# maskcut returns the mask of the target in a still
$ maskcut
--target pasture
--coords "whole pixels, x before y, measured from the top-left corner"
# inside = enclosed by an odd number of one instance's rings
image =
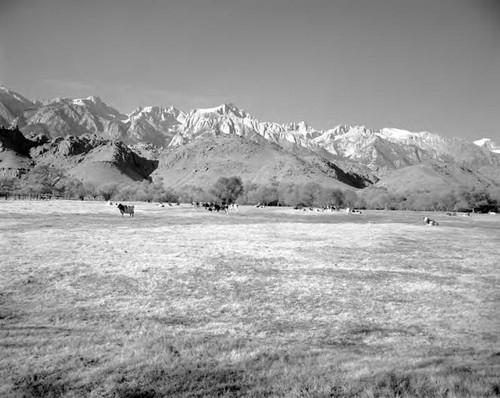
[[[56,201],[1,201],[0,206],[0,396],[5,397],[280,397],[477,397],[500,396],[500,216],[449,217],[438,213],[368,211],[360,215],[295,211],[289,208],[265,208],[243,207],[226,216],[185,205],[160,208],[155,204],[135,203],[135,217],[122,217],[116,207],[100,202]],[[439,227],[424,226],[423,214],[439,221]]]

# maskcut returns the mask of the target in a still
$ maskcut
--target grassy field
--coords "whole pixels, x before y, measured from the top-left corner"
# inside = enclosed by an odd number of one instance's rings
[[[361,215],[296,211],[289,208],[264,208],[243,207],[227,216],[185,206],[161,207],[136,202],[136,218],[121,217],[117,209],[102,202],[53,201],[1,201],[0,206],[0,397],[242,397],[500,397],[500,214],[448,217],[443,214],[428,214],[440,222],[439,227],[426,227],[419,212],[365,212]]]

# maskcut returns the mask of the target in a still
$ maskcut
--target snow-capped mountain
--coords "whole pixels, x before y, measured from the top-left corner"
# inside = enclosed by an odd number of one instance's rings
[[[474,141],[474,144],[480,147],[486,148],[492,152],[499,154],[500,154],[500,145],[492,141],[492,140],[488,138],[484,138],[479,140]]]
[[[152,144],[159,147],[167,147],[173,150],[178,147],[207,136],[236,136],[256,142],[270,142],[286,150],[304,149],[318,153],[331,159],[340,159],[361,164],[379,175],[404,167],[429,161],[454,162],[468,167],[500,165],[499,146],[483,139],[474,143],[461,139],[447,138],[428,132],[414,132],[393,128],[376,130],[361,126],[340,125],[330,130],[318,131],[304,122],[283,124],[268,122],[262,122],[229,102],[213,108],[197,109],[185,113],[173,107],[165,108],[155,106],[141,107],[126,115],[107,105],[98,97],[94,96],[82,99],[56,99],[44,104],[32,102],[12,91],[2,88],[0,92],[0,122],[6,125],[18,124],[24,133],[43,133],[53,138],[58,136],[96,134],[104,138],[123,141],[127,144]]]
[[[398,168],[419,162],[424,154],[418,147],[412,146],[403,141],[397,142],[392,135],[387,136],[382,132],[369,129],[364,126],[348,126],[342,125],[327,131],[313,140],[316,145],[323,148],[332,154],[358,162],[360,162],[368,166],[371,170],[380,172],[386,170]]]
[[[499,159],[465,140],[456,138],[445,138],[429,132],[413,132],[392,128],[384,128],[380,130],[373,130],[363,126],[350,126],[342,125],[329,130],[312,140],[316,144],[335,155],[365,164],[372,170],[381,173],[419,163],[427,161],[453,161],[465,165],[499,164]]]
[[[303,122],[283,125],[277,123],[261,122],[244,111],[239,109],[232,104],[223,104],[217,107],[204,109],[196,109],[187,114],[185,121],[179,128],[178,133],[172,140],[169,145],[173,147],[184,144],[190,141],[206,134],[216,134],[228,135],[233,134],[238,136],[256,140],[263,138],[273,143],[284,146],[294,144],[308,147],[309,140],[320,134]]]
[[[373,130],[363,126],[354,126],[340,125],[324,132],[315,130],[304,122],[285,124],[262,122],[231,104],[223,104],[218,107],[192,110],[186,117],[184,123],[178,126],[178,131],[168,146],[175,147],[208,135],[236,135],[257,141],[263,138],[284,148],[301,147],[316,151],[325,151],[334,156],[361,163],[367,166],[373,171],[383,174],[392,170],[427,161],[452,161],[469,165],[488,165],[499,164],[499,159],[466,140],[442,137],[437,134],[426,132],[413,132],[392,128]]]
[[[52,137],[71,135],[79,136],[85,134],[98,134],[110,139],[117,139],[124,138],[126,130],[124,122],[126,117],[113,108],[104,103],[99,97],[92,96],[84,99],[78,99],[58,98],[33,110],[24,113],[25,119],[25,124],[21,131],[28,132],[43,133]]]
[[[42,133],[52,138],[69,135],[80,136],[86,134],[97,134],[105,138],[114,140],[118,139],[130,144],[141,143],[145,142],[159,146],[166,146],[177,132],[178,127],[185,121],[185,114],[173,107],[165,108],[155,106],[141,107],[126,115],[109,106],[97,96],[92,96],[80,99],[58,98],[42,103],[36,103],[28,100],[19,94],[0,86],[0,124],[9,127],[18,125],[24,133]]]

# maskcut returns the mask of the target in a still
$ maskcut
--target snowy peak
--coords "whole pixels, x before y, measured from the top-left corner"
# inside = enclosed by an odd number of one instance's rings
[[[140,107],[133,111],[128,117],[127,122],[129,123],[128,134],[129,138],[136,142],[145,142],[153,144],[157,146],[164,146],[168,145],[172,138],[177,133],[179,126],[186,120],[186,115],[174,107],[165,108],[157,106],[148,106],[144,107]]]
[[[413,140],[422,136],[423,133],[418,133],[412,132],[405,130],[393,128],[382,128],[378,134],[379,136],[393,141],[404,141]]]
[[[319,133],[304,122],[283,124],[268,122],[260,122],[245,111],[230,103],[225,103],[213,108],[195,109],[188,114],[185,121],[179,128],[179,132],[173,139],[169,146],[178,146],[208,134],[219,135],[227,135],[232,134],[250,139],[256,141],[264,139],[279,145],[298,145],[308,147],[308,141],[319,135]]]
[[[158,106],[146,106],[144,107],[139,107],[132,112],[128,115],[128,119],[132,121],[139,118],[149,118],[164,121],[171,118],[180,119],[185,119],[185,114],[179,110],[172,106],[165,108]]]
[[[321,135],[332,137],[338,137],[336,138],[345,137],[364,136],[364,137],[373,135],[373,131],[365,126],[363,125],[349,126],[351,125],[338,125],[332,129],[327,130]]]
[[[104,118],[107,119],[116,121],[125,120],[126,116],[121,114],[119,111],[106,104],[100,97],[96,96],[90,96],[83,99],[59,99],[48,105],[53,105],[53,104],[61,106],[71,107],[75,106],[80,107],[82,111],[86,111]]]
[[[298,122],[300,123],[289,123],[283,126],[286,132],[293,133],[300,135],[306,138],[313,138],[318,135],[318,132],[313,128],[303,121]]]
[[[474,141],[474,144],[478,146],[483,147],[487,146],[492,143],[491,139],[487,138],[484,138]]]
[[[105,138],[116,140],[125,138],[125,127],[123,121],[127,118],[115,109],[109,106],[97,96],[89,96],[91,97],[77,99],[65,98],[58,98],[37,107],[30,113],[23,131],[30,133],[43,133],[54,138],[55,137],[70,135],[79,136],[86,134],[98,134]]]
[[[84,99],[76,99],[70,100],[73,104],[81,106],[93,106],[104,107],[108,107],[102,100],[100,97],[96,96],[90,96]]]
[[[176,146],[181,145],[206,134],[212,134],[216,135],[225,134],[234,134],[240,136],[246,136],[249,131],[255,132],[258,122],[244,111],[229,103],[225,103],[216,107],[208,108],[195,109],[190,112],[186,116],[183,123],[179,126],[178,133],[172,140],[169,146]]]
[[[332,129],[324,131],[316,137],[313,141],[318,145],[325,148],[329,151],[335,154],[339,154],[337,150],[333,148],[334,142],[349,141],[354,141],[371,139],[375,136],[372,131],[364,126],[358,126],[338,125]]]

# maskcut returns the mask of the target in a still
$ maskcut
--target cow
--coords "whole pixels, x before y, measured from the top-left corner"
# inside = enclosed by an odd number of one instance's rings
[[[129,217],[134,217],[134,205],[124,205],[120,203],[120,204],[117,205],[117,207],[121,213],[123,218],[124,214],[128,214],[131,216]]]
[[[216,203],[212,206],[212,210],[218,212],[222,211],[226,214],[228,214],[228,205],[224,204],[220,205]]]
[[[439,225],[437,221],[433,220],[426,216],[423,216],[423,219],[426,224],[426,225],[431,226],[437,226]]]

